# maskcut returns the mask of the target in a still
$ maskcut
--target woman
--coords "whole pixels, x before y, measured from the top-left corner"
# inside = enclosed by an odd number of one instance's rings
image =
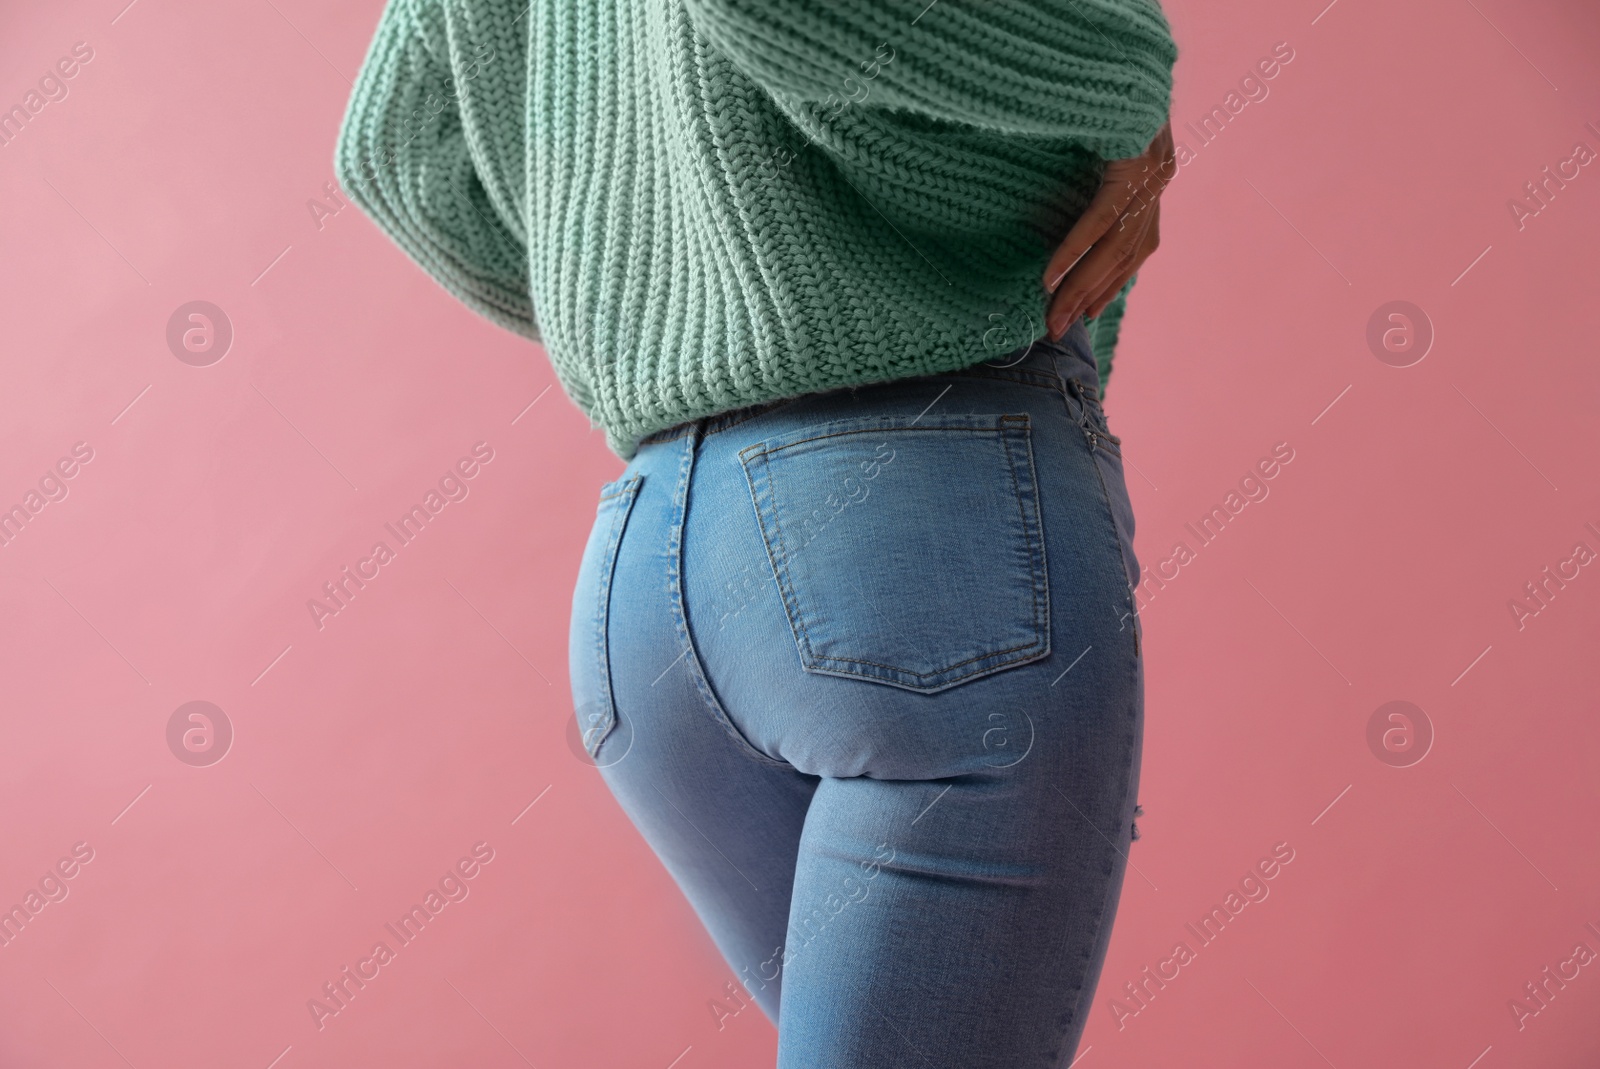
[[[1156,243],[1159,192],[1174,170],[1167,118],[1175,45],[1155,0],[532,0],[390,0],[351,98],[335,160],[351,197],[422,267],[476,311],[545,345],[563,386],[629,466],[603,490],[574,596],[570,664],[583,748],[693,905],[743,986],[712,1005],[730,1013],[751,999],[779,1026],[779,1067],[1062,1066],[1072,1062],[1104,957],[1133,830],[1143,717],[1133,526],[1118,448],[1099,401],[1129,286]]]

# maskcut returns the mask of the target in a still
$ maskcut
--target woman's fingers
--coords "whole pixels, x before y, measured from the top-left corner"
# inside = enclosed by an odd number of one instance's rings
[[[1143,234],[1138,247],[1126,262],[1121,271],[1114,277],[1097,299],[1087,306],[1084,313],[1089,319],[1098,317],[1159,245],[1159,201],[1146,212]]]
[[[1044,285],[1047,292],[1055,292],[1067,274],[1114,226],[1131,199],[1131,193],[1126,184],[1120,181],[1104,181],[1086,209],[1073,226],[1048,263],[1044,275]]]
[[[1058,340],[1079,316],[1099,314],[1158,244],[1159,197],[1177,170],[1169,123],[1160,130],[1146,152],[1137,157],[1107,162],[1099,191],[1052,256],[1045,269],[1044,284],[1051,296],[1046,317],[1047,333]]]
[[[1149,148],[1137,157],[1107,162],[1100,188],[1045,266],[1045,290],[1052,295],[1045,316],[1045,331],[1053,338],[1060,338],[1080,315],[1099,315],[1157,246],[1162,191],[1179,170],[1173,150],[1173,130],[1169,122],[1156,135]]]
[[[1059,338],[1095,299],[1099,297],[1127,263],[1137,255],[1143,231],[1142,218],[1148,218],[1148,212],[1143,212],[1126,226],[1112,226],[1071,271],[1051,300],[1046,319],[1046,326],[1052,338]]]

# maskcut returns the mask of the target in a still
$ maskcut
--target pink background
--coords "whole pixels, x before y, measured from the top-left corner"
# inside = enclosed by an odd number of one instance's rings
[[[80,40],[94,57],[0,154],[5,389],[0,390],[0,507],[18,503],[78,441],[94,456],[0,554],[6,772],[0,778],[0,906],[19,902],[80,841],[94,856],[0,953],[0,1067],[625,1066],[694,1069],[771,1065],[776,1034],[753,1007],[718,1028],[708,1004],[732,978],[672,884],[570,742],[565,640],[570,592],[598,486],[622,467],[563,397],[541,352],[460,308],[351,208],[317,222],[338,121],[381,4],[75,2],[8,6],[0,39],[0,106],[10,107]],[[1195,556],[1148,598],[1149,707],[1140,839],[1079,1064],[1086,1066],[1580,1067],[1600,1052],[1600,960],[1589,964],[1520,1029],[1507,1003],[1584,943],[1600,952],[1598,567],[1585,567],[1520,630],[1506,603],[1600,528],[1595,289],[1600,275],[1600,168],[1590,164],[1519,230],[1507,202],[1582,142],[1600,151],[1600,14],[1581,0],[1205,4],[1168,0],[1181,48],[1173,128],[1194,155],[1164,199],[1163,244],[1135,292],[1107,408],[1131,458],[1141,560],[1154,568],[1184,539]],[[478,441],[494,449],[469,491],[319,630],[305,606]],[[478,842],[494,854],[432,923],[320,1031],[306,1004]],[[1280,841],[1295,860],[1139,1012],[1124,991]],[[1368,349],[1367,320],[1393,299],[1420,305],[1437,337],[1420,364],[1393,368]],[[195,368],[168,351],[166,321],[192,299],[220,305],[236,333],[224,360]],[[1392,699],[1419,705],[1437,736],[1421,763],[1391,768],[1368,747],[1368,719]],[[167,748],[173,711],[199,699],[222,708],[236,735],[222,762],[193,768]],[[1295,458],[1210,546],[1185,532],[1280,441]],[[1295,58],[1205,147],[1189,128],[1281,41]]]

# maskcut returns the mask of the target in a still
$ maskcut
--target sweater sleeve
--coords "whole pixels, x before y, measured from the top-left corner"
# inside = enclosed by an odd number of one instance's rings
[[[1004,133],[1073,139],[1107,160],[1143,153],[1167,118],[1176,50],[1166,18],[1154,0],[855,0],[685,0],[696,28],[743,73],[778,97],[803,102],[846,102],[907,110]]]
[[[529,291],[523,132],[526,88],[526,42],[517,33],[526,24],[484,20],[459,0],[388,0],[344,114],[335,150],[334,170],[347,195],[423,270],[470,308],[514,332],[536,339],[540,334]]]

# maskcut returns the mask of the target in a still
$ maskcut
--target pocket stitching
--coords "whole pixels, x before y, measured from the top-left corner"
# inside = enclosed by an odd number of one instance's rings
[[[741,460],[753,449],[758,450],[743,465],[752,494],[752,501],[769,560],[780,588],[780,594],[785,606],[785,615],[797,643],[802,646],[802,669],[808,660],[818,660],[812,652],[809,638],[794,595],[788,567],[788,552],[781,523],[778,518],[773,483],[774,479],[769,457],[775,450],[766,450],[764,442],[740,451]],[[772,524],[776,535],[776,541],[768,532],[767,517],[761,501],[762,496],[771,501]],[[758,492],[751,475],[751,463],[760,463],[762,490]]]
[[[1032,592],[1034,603],[1034,623],[1037,633],[1043,636],[1042,642],[1036,639],[1033,645],[1042,646],[1046,654],[1049,649],[1048,590],[1048,563],[1042,559],[1045,543],[1042,527],[1042,516],[1037,499],[1037,478],[1032,461],[1031,442],[1031,422],[1025,414],[1019,420],[1022,429],[1029,471],[1033,476],[1034,523],[1030,526],[1026,508],[1016,475],[1017,460],[1012,455],[1011,435],[1002,432],[1002,442],[1007,452],[1008,468],[1017,502],[1019,519],[1028,540],[1030,565],[1033,571]],[[1044,612],[1041,620],[1040,582],[1045,583]],[[1014,417],[1006,416],[1001,419],[1001,424]]]
[[[813,660],[819,663],[828,662],[844,665],[863,665],[883,668],[887,670],[907,675],[917,676],[926,675],[931,673],[916,673],[904,668],[861,659],[845,659],[824,657],[813,655]],[[976,661],[1020,651],[1038,649],[1042,643],[1036,641],[1027,645],[1010,647],[1006,649],[985,653],[951,665],[934,674],[940,674]]]
[[[609,614],[616,562],[619,556],[620,543],[643,477],[638,474],[604,485],[597,506],[622,498],[622,502],[612,507],[612,518],[600,564],[597,589],[598,617],[595,624],[595,651],[602,706],[602,727],[591,745],[581,734],[580,740],[592,760],[598,761],[598,750],[617,724],[609,654]]]
[[[1020,528],[1027,546],[1034,639],[1031,643],[984,652],[929,672],[916,672],[906,668],[860,658],[839,658],[816,655],[793,587],[783,526],[778,516],[775,473],[769,457],[795,446],[834,437],[874,433],[895,433],[912,430],[916,422],[900,426],[880,421],[874,425],[806,436],[775,447],[765,440],[739,450],[752,495],[752,503],[785,608],[785,616],[800,649],[803,670],[843,676],[930,693],[1047,656],[1051,650],[1048,617],[1048,572],[1044,554],[1042,522],[1037,499],[1037,478],[1031,451],[1031,422],[1027,414],[1003,414],[996,419],[922,426],[919,431],[959,431],[980,438],[983,432],[995,433],[999,440],[1018,511]],[[1015,470],[1019,461],[1013,440],[1020,428],[1026,447],[1025,461],[1033,478],[1031,491],[1034,513],[1032,520]],[[976,662],[1005,657],[1026,651],[1027,656],[999,660],[980,672],[968,672],[931,686],[921,681],[942,676]],[[874,667],[919,681],[915,685],[849,669],[853,667]],[[757,489],[753,468],[759,464],[761,489]],[[776,540],[769,534],[768,511]]]

